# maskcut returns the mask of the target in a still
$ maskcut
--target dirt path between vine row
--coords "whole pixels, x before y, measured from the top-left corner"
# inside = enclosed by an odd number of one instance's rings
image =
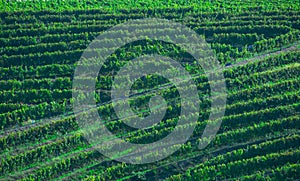
[[[280,50],[273,52],[271,52],[260,55],[244,60],[225,67],[224,69],[229,69],[238,66],[242,66],[248,63],[252,62],[259,61],[267,57],[276,55],[284,52],[291,51],[298,49],[299,49],[298,46],[300,44],[297,44],[287,48],[283,48]],[[1,137],[2,137],[11,133],[12,132],[17,132],[32,128],[32,127],[41,126],[48,123],[57,121],[63,119],[61,118],[66,118],[74,116],[73,114],[72,116],[68,116],[64,117],[60,116],[55,117],[46,119],[47,120],[46,122],[44,118],[43,121],[39,121],[39,123],[35,124],[26,125],[19,128],[15,128],[11,130],[7,131],[5,131],[5,133],[0,136]],[[32,168],[27,170],[24,172],[30,173],[31,171],[36,169],[37,168]],[[52,142],[56,140],[54,140],[49,141]],[[72,155],[71,153],[70,157]],[[87,150],[89,150],[88,148]],[[40,168],[39,166],[38,168]]]
[[[0,136],[0,138],[7,136],[13,132],[15,132],[15,133],[27,130],[33,127],[42,126],[47,125],[45,124],[53,123],[62,119],[67,119],[75,116],[73,115],[59,115],[61,116],[50,117],[52,118],[47,118],[39,120],[36,120],[36,123],[24,125],[19,127],[9,128],[8,130],[4,130],[4,134],[3,132]],[[225,67],[224,67],[223,71],[224,70],[239,66],[242,66],[251,62],[254,62],[259,61],[267,57],[276,55],[284,52],[291,51],[299,49],[299,47],[298,47],[300,43],[298,43],[296,44],[286,48],[281,48],[283,49],[274,52],[270,52],[247,59],[244,60]],[[167,87],[171,85],[165,85],[167,86],[162,85],[159,89]],[[87,110],[82,111],[83,112]],[[140,95],[142,94],[137,94]]]
[[[250,59],[246,59],[242,61],[238,62],[235,63],[226,67],[225,69],[228,69],[233,67],[240,66],[247,64],[250,62],[260,61],[261,60],[267,57],[276,55],[282,53],[289,51],[291,51],[299,49],[298,47],[300,43],[298,43],[296,44],[286,48],[281,48],[280,50],[273,52],[266,53],[264,54],[249,58]]]
[[[211,155],[214,157],[221,154],[221,155],[227,152],[243,148],[247,148],[245,147],[250,146],[257,144],[260,144],[267,141],[270,141],[290,136],[289,132],[285,134],[268,138],[260,138],[256,140],[246,141],[248,142],[242,143],[238,143],[234,145],[226,146],[221,146],[221,147],[214,150],[213,148],[211,151]],[[171,161],[161,165],[154,169],[169,167],[169,170],[177,169],[182,172],[195,165],[195,163],[199,163],[199,159],[200,160],[206,156],[206,152],[204,152],[197,155],[191,156],[178,161]],[[74,172],[74,175],[72,172],[68,172],[66,177],[63,177],[62,180],[75,180],[77,175],[84,174],[87,168],[83,168],[82,170],[79,169]],[[157,179],[154,177],[158,175],[153,175],[150,179],[156,180]],[[164,179],[168,177],[165,174],[164,177],[159,179]],[[150,169],[146,171],[149,172],[153,171],[153,169]],[[97,165],[102,164],[101,160],[98,164],[94,164]],[[133,173],[132,177],[136,176]]]

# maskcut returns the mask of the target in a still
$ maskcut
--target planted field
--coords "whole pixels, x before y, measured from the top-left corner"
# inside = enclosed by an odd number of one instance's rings
[[[24,1],[20,2],[4,1],[0,3],[0,146],[0,180],[257,180],[295,180],[300,178],[300,41],[300,6],[298,1],[246,1],[242,2],[234,1],[173,2],[157,1],[156,4],[149,1],[126,4],[122,1],[107,2],[91,1]],[[212,53],[202,58],[208,67],[214,58],[219,62],[219,69],[210,69],[212,77],[224,76],[225,93],[213,92],[212,87],[222,85],[222,80],[210,79],[207,72],[188,51],[175,44],[147,38],[129,43],[121,47],[117,46],[122,40],[118,36],[125,37],[130,36],[132,32],[112,29],[113,36],[97,41],[97,43],[110,45],[110,49],[99,48],[95,51],[99,57],[106,52],[112,51],[96,77],[91,77],[87,74],[77,79],[83,83],[74,86],[74,76],[78,67],[83,66],[88,74],[95,65],[99,65],[99,58],[82,59],[82,55],[93,40],[118,24],[144,18],[154,18],[167,19],[189,28],[205,40]],[[136,144],[149,144],[165,138],[173,132],[184,133],[186,129],[194,128],[190,137],[182,144],[171,142],[165,142],[163,148],[152,146],[153,152],[139,155],[141,160],[162,154],[168,149],[179,146],[177,150],[166,158],[149,163],[135,164],[116,161],[129,153],[134,153],[135,148],[126,149],[111,158],[95,149],[98,145],[114,140],[113,136],[105,136],[92,141],[88,140],[104,127],[120,139]],[[194,89],[193,85],[189,84],[180,89],[171,81],[161,75],[151,74],[141,76],[134,81],[125,76],[120,76],[121,84],[114,85],[119,73],[132,59],[154,54],[175,59],[190,76],[198,94],[190,96],[180,94]],[[124,124],[136,117],[144,118],[165,111],[164,116],[153,125],[144,129],[140,129]],[[217,121],[222,121],[215,137],[211,141],[202,137],[207,124],[217,125]],[[96,122],[88,123],[88,133],[84,132],[81,125],[78,121],[78,117],[89,119],[93,113],[102,118],[103,124]],[[183,42],[189,42],[188,37],[176,34],[176,30],[164,25],[158,30],[162,38],[173,38],[164,35],[164,32],[174,32],[175,38]],[[130,82],[129,99],[113,100],[116,90],[127,85],[126,81]],[[153,33],[152,25],[136,23],[132,25],[135,31],[142,34]],[[74,105],[89,98],[93,97],[97,105],[87,106],[82,109],[74,109]],[[115,105],[122,106],[124,100],[128,101],[134,115],[129,114],[126,109],[114,110]],[[168,61],[160,59],[148,69],[171,66]],[[136,63],[123,73],[138,77],[141,73],[133,69]],[[199,97],[200,101],[199,106],[181,99]],[[224,95],[227,101],[223,108],[213,106],[215,101],[224,100]],[[172,68],[171,73],[181,80],[188,78]],[[182,115],[181,109],[198,110],[196,114]],[[191,119],[197,115],[196,122],[179,124],[181,119]],[[222,114],[223,110],[224,116],[215,120],[211,120],[210,114]],[[84,86],[95,80],[94,92]],[[113,148],[99,147],[114,151],[122,144],[118,143]],[[199,145],[208,143],[205,148],[199,149]],[[158,100],[151,98],[160,95]],[[162,72],[168,74],[169,68]]]

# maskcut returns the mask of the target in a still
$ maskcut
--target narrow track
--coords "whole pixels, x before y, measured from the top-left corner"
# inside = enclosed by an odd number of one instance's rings
[[[36,122],[21,126],[17,128],[11,128],[4,131],[5,132],[0,135],[0,138],[13,132],[16,132],[26,130],[31,128],[32,127],[42,126],[53,122],[58,121],[62,119],[74,117],[74,115],[66,114],[64,115],[62,115],[44,119],[38,120],[36,120]],[[267,57],[273,56],[278,54],[286,52],[295,50],[299,50],[299,47],[298,47],[300,44],[299,42],[296,44],[286,48],[281,48],[283,49],[273,52],[270,53],[270,52],[260,55],[241,61],[238,62],[228,66],[226,66],[222,69],[220,70],[224,70],[240,66],[242,66],[251,62],[254,62],[259,61]],[[169,88],[173,85],[169,83],[166,84],[161,86],[160,85],[159,89]],[[139,96],[145,94],[147,94],[153,92],[153,90],[151,90],[141,93],[135,94],[135,96]],[[82,112],[86,111],[88,110],[84,110]],[[157,91],[155,88],[154,91]],[[123,100],[125,99],[120,99]],[[101,105],[96,105],[99,106]],[[89,109],[91,108],[86,108]]]
[[[285,52],[294,50],[299,49],[298,44],[297,44],[290,47],[279,50],[271,53],[267,53],[254,57],[244,60],[229,66],[224,67],[224,69],[229,69],[235,67],[244,65],[248,63],[258,61],[270,56],[271,56]],[[25,125],[19,128],[15,128],[11,130],[5,131],[5,133],[0,135],[0,137],[9,134],[13,132],[17,132],[21,131],[46,124],[48,124],[52,122],[58,121],[62,119],[69,118],[73,117],[75,115],[69,115],[65,116],[58,116],[46,119],[39,120],[37,123],[33,124]],[[20,173],[24,174],[28,174],[34,170],[41,168],[42,166],[46,166],[48,165],[47,163],[39,166],[38,166],[24,170],[25,171]],[[17,179],[19,175],[17,173],[17,177],[12,177],[10,178]],[[68,156],[72,156],[77,153],[75,153]],[[73,174],[71,172],[70,176],[72,177]],[[85,170],[84,168],[83,170],[79,171],[79,173],[84,170]],[[86,110],[81,111],[84,112],[88,110]],[[91,150],[89,149],[88,149],[84,151]],[[169,87],[168,84],[166,87]],[[165,85],[163,86],[164,88],[165,86]],[[51,164],[51,163],[52,162],[48,163]],[[76,175],[78,174],[76,173],[75,173]]]

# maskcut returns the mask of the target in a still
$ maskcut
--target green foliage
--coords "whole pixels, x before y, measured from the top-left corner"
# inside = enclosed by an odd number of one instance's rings
[[[50,0],[44,1],[4,1],[0,2],[0,117],[0,179],[6,180],[10,176],[24,180],[127,180],[222,180],[226,179],[243,180],[294,180],[299,178],[299,133],[300,91],[299,10],[299,1],[256,1],[180,1],[100,1],[92,0],[74,1]],[[151,94],[142,93],[164,87],[159,93],[168,101],[167,114],[160,123],[146,130],[128,129],[116,115],[110,102],[110,91],[115,72],[129,60],[150,53],[155,53],[175,59],[192,75],[201,99],[199,118],[193,135],[179,150],[169,157],[157,163],[141,165],[134,165],[115,162],[95,151],[82,135],[71,108],[72,100],[72,78],[76,64],[82,53],[93,39],[109,28],[130,19],[139,19],[145,17],[157,17],[170,19],[182,23],[204,36],[225,69],[214,74],[224,74],[228,92],[226,112],[217,135],[205,150],[198,150],[197,145],[208,140],[200,139],[209,117],[211,104],[210,85],[217,82],[209,82],[202,69],[198,67],[193,58],[177,46],[163,42],[148,40],[136,42],[120,48],[110,56],[98,77],[96,85],[98,106],[96,110],[104,118],[105,126],[115,134],[132,143],[152,142],[167,136],[176,124],[181,106],[194,106],[180,104],[178,97],[178,90],[160,76],[148,75],[134,82],[131,91],[139,94],[130,101],[137,113],[150,114],[148,104]],[[76,90],[80,98],[84,99],[89,93]],[[118,43],[116,39],[106,39],[110,44]],[[177,128],[183,131],[188,125],[183,125]],[[159,104],[152,112],[161,109]],[[89,66],[92,60],[87,60],[85,64]],[[89,116],[84,110],[80,115]],[[93,132],[99,128],[92,125]],[[254,60],[246,59],[257,55]],[[240,58],[246,61],[237,62]],[[87,78],[82,81],[93,81]],[[130,152],[126,149],[123,154]],[[188,85],[185,90],[191,89]],[[213,98],[218,99],[219,94]]]

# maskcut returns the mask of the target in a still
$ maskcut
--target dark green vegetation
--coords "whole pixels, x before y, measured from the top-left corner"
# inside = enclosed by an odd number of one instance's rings
[[[27,1],[18,3],[1,1],[0,26],[0,154],[0,179],[47,180],[156,180],[160,179],[173,180],[221,180],[225,179],[239,180],[267,179],[271,180],[300,179],[300,95],[300,52],[299,48],[300,14],[298,1],[251,1],[240,4],[234,0],[223,4],[219,1],[196,3],[157,1],[156,5],[148,1],[125,5],[121,1],[112,1],[107,4],[101,2],[81,1],[86,3],[58,1],[35,3]],[[194,66],[193,59],[182,50],[174,45],[156,41],[146,40],[120,48],[110,58],[105,71],[100,74],[96,87],[99,93],[95,96],[99,104],[98,112],[107,122],[106,126],[116,134],[131,142],[139,143],[155,141],[169,134],[177,121],[178,111],[181,105],[177,103],[179,98],[175,87],[167,87],[161,91],[163,96],[172,103],[162,123],[143,131],[126,128],[112,110],[112,106],[109,102],[112,77],[111,70],[116,70],[128,60],[150,53],[157,53],[178,60],[194,77],[200,95],[203,99],[199,120],[192,137],[174,154],[160,162],[142,165],[133,165],[116,162],[105,157],[93,149],[83,137],[76,122],[70,105],[72,101],[72,80],[75,67],[83,51],[93,39],[103,31],[128,19],[136,19],[145,17],[155,17],[171,19],[187,26],[204,36],[215,52],[222,66],[227,68],[223,70],[228,91],[228,97],[225,116],[215,140],[206,148],[200,151],[197,147],[201,136],[210,112],[209,87],[206,76]],[[157,76],[150,76],[138,81],[132,89],[139,92],[150,89],[155,89],[169,83]],[[147,105],[150,94],[140,94],[132,104],[136,112],[148,113]],[[137,8],[131,8],[134,4],[139,4]],[[148,8],[140,8],[143,4]],[[117,40],[109,39],[112,43]]]

